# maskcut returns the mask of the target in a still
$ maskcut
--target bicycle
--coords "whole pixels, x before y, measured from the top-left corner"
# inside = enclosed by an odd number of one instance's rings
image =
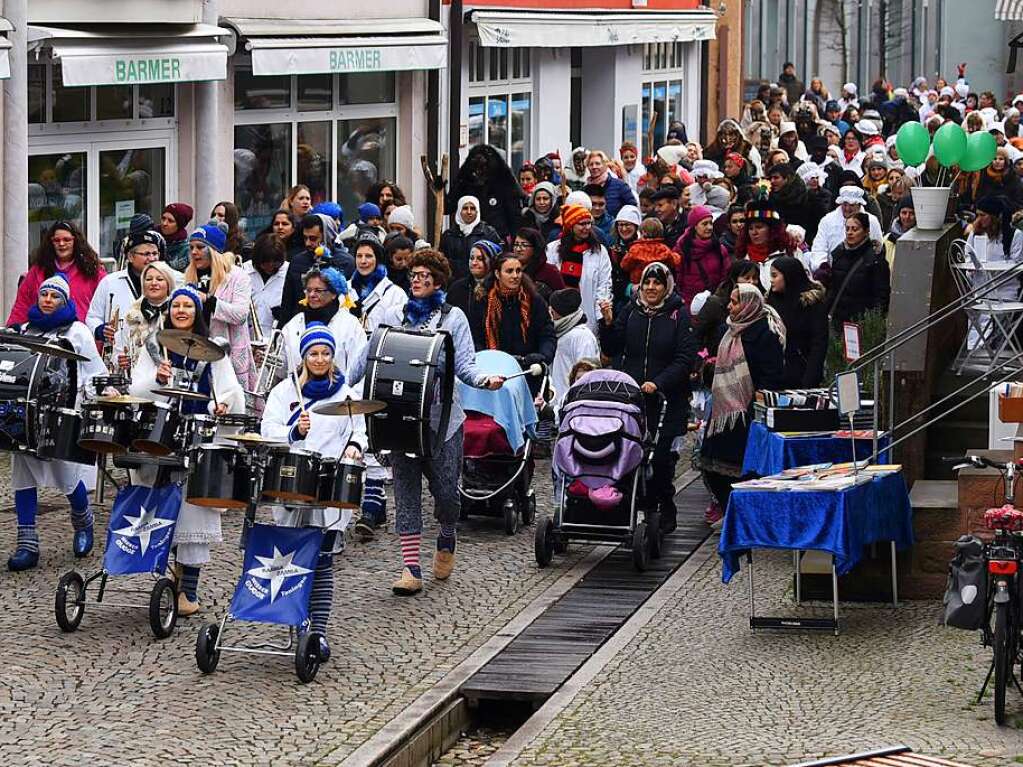
[[[986,618],[982,626],[982,644],[993,649],[992,662],[976,700],[980,703],[993,675],[995,718],[998,725],[1005,725],[1005,697],[1009,679],[1023,695],[1023,687],[1012,671],[1019,663],[1023,679],[1023,582],[1020,571],[1020,564],[1023,559],[1023,512],[1014,506],[1014,484],[1017,473],[1023,472],[1023,459],[1002,464],[980,456],[970,455],[963,458],[946,458],[946,462],[955,462],[954,473],[966,467],[993,468],[1001,472],[1005,489],[1003,507],[987,509],[984,516],[985,526],[994,532],[994,539],[984,544],[984,560],[988,577]]]

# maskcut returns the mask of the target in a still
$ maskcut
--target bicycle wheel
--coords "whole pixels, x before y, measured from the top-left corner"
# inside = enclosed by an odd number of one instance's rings
[[[995,622],[993,640],[994,662],[994,703],[996,723],[1000,726],[1005,725],[1005,706],[1006,690],[1012,671],[1013,660],[1012,655],[1012,643],[1009,633],[1009,603],[995,603]]]

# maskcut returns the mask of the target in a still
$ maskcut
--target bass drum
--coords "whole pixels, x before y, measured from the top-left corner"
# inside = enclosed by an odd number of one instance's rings
[[[370,451],[375,453],[388,451],[423,457],[434,457],[440,452],[447,429],[454,393],[454,346],[450,334],[444,331],[432,332],[414,331],[384,326],[378,329],[370,339],[365,389],[367,398],[382,401],[387,405],[384,410],[365,417]]]
[[[57,460],[89,465],[96,465],[97,453],[82,448],[78,444],[82,427],[82,416],[77,411],[67,408],[47,408],[42,411],[40,419],[39,442],[36,452],[39,458],[46,460]]]
[[[40,405],[61,408],[73,408],[77,392],[77,366],[59,357],[38,354],[20,346],[5,344],[0,346],[0,451],[15,451],[38,448],[38,435],[43,416]],[[63,339],[50,339],[57,343]]]

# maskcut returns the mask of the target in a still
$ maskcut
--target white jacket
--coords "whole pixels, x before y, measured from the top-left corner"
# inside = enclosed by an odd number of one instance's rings
[[[89,306],[85,322],[90,332],[95,335],[96,329],[104,322],[104,318],[109,319],[115,308],[119,310],[119,317],[123,320],[132,304],[140,297],[135,293],[126,268],[106,275],[99,282]],[[178,272],[174,272],[176,284],[170,288],[171,292],[182,284],[183,277]]]
[[[603,244],[584,252],[582,264],[582,273],[579,287],[582,299],[582,308],[587,317],[587,324],[591,331],[596,335],[601,315],[598,302],[604,300],[611,301],[612,270],[611,261]],[[559,250],[560,240],[553,240],[547,247],[547,261],[558,269],[561,264]]]
[[[213,413],[217,403],[226,404],[229,413],[245,413],[245,395],[229,358],[225,357],[211,363],[211,385],[217,401],[211,400],[208,407],[209,412]],[[152,393],[154,389],[165,387],[156,380],[158,364],[147,350],[143,347],[134,363],[129,393],[135,396],[166,403],[170,399],[165,395]]]
[[[592,331],[585,324],[579,324],[558,339],[556,352],[550,371],[550,382],[555,391],[554,408],[559,410],[569,388],[569,377],[572,367],[583,358],[594,358],[599,359],[600,351],[598,342]]]
[[[365,332],[357,319],[352,316],[346,309],[340,308],[327,326],[336,342],[335,362],[345,374],[348,385],[353,386],[359,381],[352,379],[353,363],[361,357],[368,342]],[[304,314],[300,311],[285,324],[283,331],[283,366],[278,372],[278,377],[287,378],[292,370],[297,370],[301,362],[300,345],[301,336],[306,327]]]
[[[361,303],[361,324],[369,337],[381,324],[386,316],[400,315],[402,309],[408,301],[408,294],[384,276],[377,284],[367,297]]]
[[[826,253],[829,261],[831,252],[845,241],[845,216],[840,206],[820,219],[818,230],[812,244],[811,250],[816,253]],[[872,241],[881,242],[884,235],[879,221],[873,214],[867,213],[870,223],[869,237]]]
[[[285,280],[289,264],[286,260],[280,269],[266,281],[249,260],[243,264],[242,268],[249,277],[251,286],[251,299],[255,307],[263,338],[268,342],[273,323],[272,309],[280,307]],[[250,321],[250,336],[255,338]]]

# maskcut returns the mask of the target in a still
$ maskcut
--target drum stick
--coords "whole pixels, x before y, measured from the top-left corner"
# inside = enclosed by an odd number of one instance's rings
[[[540,376],[543,372],[543,367],[539,364],[535,363],[525,370],[521,372],[504,377],[505,381],[529,375],[534,376]]]
[[[289,371],[295,388],[301,413],[305,416],[306,412],[303,400],[301,389],[299,385],[297,374],[294,370]]]

